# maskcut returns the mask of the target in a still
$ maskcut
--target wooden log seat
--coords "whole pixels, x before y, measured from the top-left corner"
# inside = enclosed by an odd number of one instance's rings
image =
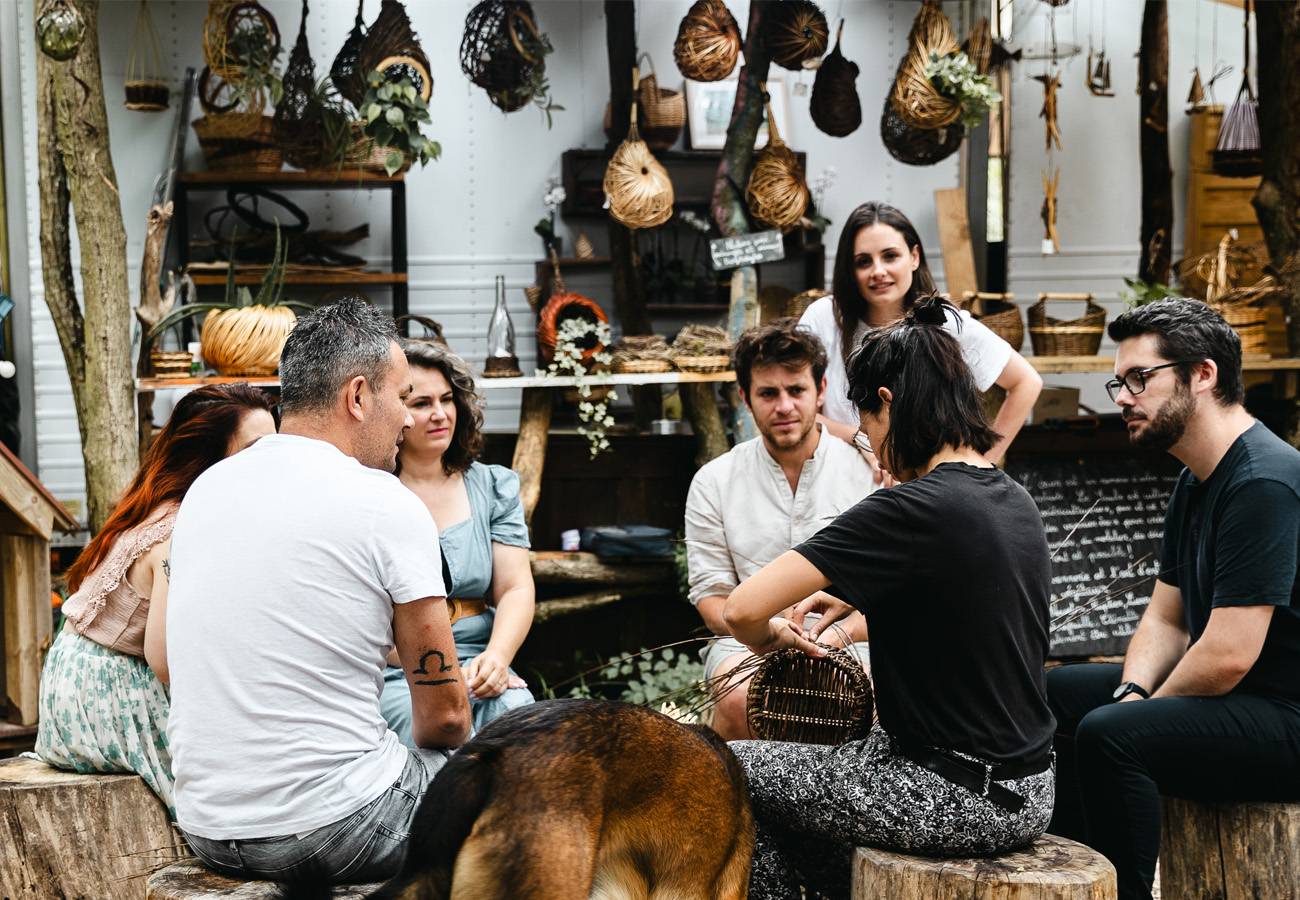
[[[873,848],[857,848],[853,864],[853,900],[1115,900],[1117,893],[1115,869],[1104,857],[1084,845],[1052,835],[1043,835],[1025,850],[981,858],[931,858],[907,855]]]
[[[1204,900],[1227,900],[1300,896],[1300,803],[1209,803],[1164,797],[1162,839],[1159,862],[1162,897]]]
[[[148,873],[183,856],[183,840],[170,824],[164,806],[136,775],[84,775],[58,770],[32,759],[0,759],[0,896],[12,900],[45,900],[60,897],[106,900],[139,900]]]
[[[281,897],[283,885],[272,881],[248,881],[224,877],[205,868],[197,860],[188,860],[168,866],[149,875],[145,896],[146,900],[194,900],[225,897],[229,900],[277,900]],[[331,900],[362,900],[380,888],[379,884],[336,887]]]

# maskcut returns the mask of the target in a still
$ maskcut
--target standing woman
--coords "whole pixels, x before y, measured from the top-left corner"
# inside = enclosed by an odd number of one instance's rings
[[[734,636],[757,654],[794,646],[814,656],[825,653],[779,612],[796,602],[795,618],[814,609],[825,612],[810,638],[855,608],[863,613],[871,633],[870,658],[880,722],[865,738],[834,747],[742,740],[730,744],[746,770],[758,828],[750,898],[798,898],[798,876],[829,897],[848,897],[851,847],[862,845],[933,856],[983,855],[1027,845],[1043,832],[1051,816],[1055,788],[1051,752],[1054,722],[1046,701],[1043,667],[1048,649],[1050,561],[1042,520],[1030,494],[986,458],[998,438],[983,417],[976,388],[957,341],[944,325],[958,311],[935,297],[919,300],[900,323],[870,332],[848,366],[849,396],[860,412],[861,427],[899,485],[871,494],[804,543],[779,557],[731,592],[723,615]],[[802,600],[829,588],[835,597]]]
[[[937,292],[918,233],[907,217],[893,206],[869,201],[855,209],[847,219],[837,249],[833,275],[833,295],[814,301],[799,320],[821,338],[828,352],[827,387],[821,420],[836,437],[852,442],[858,430],[858,412],[847,397],[846,363],[867,330],[897,322],[919,299]],[[1006,397],[992,425],[998,436],[986,455],[997,463],[1024,423],[1042,388],[1042,378],[1015,349],[963,310],[959,318],[946,320],[944,326],[958,341],[979,393],[996,384],[1006,390]],[[879,471],[879,463],[869,454],[873,468]]]
[[[47,656],[41,679],[36,755],[51,766],[83,773],[138,773],[174,815],[171,760],[166,737],[168,710],[165,620],[170,539],[178,506],[194,480],[208,468],[277,429],[270,401],[263,392],[246,384],[203,386],[183,396],[147,451],[145,461],[104,525],[66,573],[72,594],[63,606],[65,621]]]
[[[440,347],[426,342],[402,341],[414,387],[406,403],[414,421],[400,445],[397,474],[401,481],[425,502],[437,526],[457,654],[469,689],[475,731],[510,709],[533,702],[533,697],[510,666],[532,624],[535,596],[529,553],[529,539],[519,492],[519,477],[508,468],[480,463],[476,459],[483,446],[482,415],[471,372],[460,358]],[[406,746],[413,746],[409,686],[401,668],[390,659],[381,701],[384,718]]]

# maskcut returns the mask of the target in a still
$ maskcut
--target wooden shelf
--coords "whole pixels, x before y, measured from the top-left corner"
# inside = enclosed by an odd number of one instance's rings
[[[208,186],[214,189],[220,189],[240,184],[253,184],[291,188],[385,188],[404,181],[404,173],[391,176],[367,170],[345,169],[344,170],[259,172],[249,171],[215,170],[185,172],[178,174],[178,182],[192,186]]]
[[[1107,356],[1031,356],[1024,357],[1041,374],[1073,374],[1096,373],[1113,374],[1114,358]],[[1264,372],[1269,371],[1300,371],[1300,358],[1280,358],[1248,357],[1243,358],[1243,370],[1248,371]]]
[[[736,381],[734,371],[711,373],[675,372],[643,374],[611,374],[600,380],[588,376],[587,381],[594,386],[627,386],[657,384],[702,383],[723,383]],[[279,388],[278,376],[206,376],[195,378],[139,378],[136,382],[137,391],[151,391],[243,382],[256,386]],[[577,377],[524,376],[508,378],[478,378],[476,384],[479,390],[496,390],[530,388],[561,388],[577,386]]]
[[[665,314],[680,313],[685,315],[700,314],[718,314],[725,313],[730,307],[726,304],[665,304],[647,303],[646,307],[647,313],[658,314]]]
[[[286,274],[285,284],[296,285],[340,285],[363,284],[376,285],[408,283],[408,274],[372,271],[350,271],[337,273],[312,273]],[[227,275],[213,272],[211,273],[192,273],[191,277],[196,286],[225,285]],[[263,273],[236,274],[235,283],[238,285],[259,285],[265,277]]]

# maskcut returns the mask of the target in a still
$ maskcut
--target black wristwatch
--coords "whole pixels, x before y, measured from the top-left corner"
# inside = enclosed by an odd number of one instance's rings
[[[1136,682],[1128,681],[1120,684],[1113,693],[1113,700],[1117,702],[1121,700],[1130,694],[1137,694],[1143,699],[1149,699],[1150,695],[1148,691]]]

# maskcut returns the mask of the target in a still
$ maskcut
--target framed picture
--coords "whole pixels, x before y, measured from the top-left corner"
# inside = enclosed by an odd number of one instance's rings
[[[735,78],[714,82],[699,82],[687,80],[685,84],[690,148],[694,150],[721,150],[725,145],[726,135],[734,105],[738,82]],[[772,115],[781,134],[788,135],[787,95],[784,80],[772,79],[767,82],[767,90],[771,100]],[[769,138],[767,124],[765,120],[758,133],[756,148],[765,147]]]

